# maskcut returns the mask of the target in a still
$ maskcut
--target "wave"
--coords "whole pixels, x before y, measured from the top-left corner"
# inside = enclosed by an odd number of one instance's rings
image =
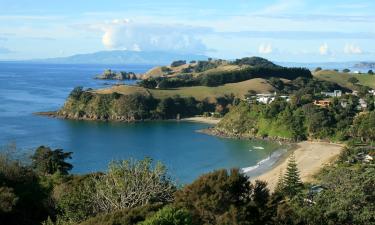
[[[260,161],[254,166],[242,168],[241,171],[245,173],[249,172],[256,169],[257,168],[265,163],[272,158],[271,157],[271,156],[268,157]]]
[[[255,149],[258,149],[263,150],[265,148],[261,146],[251,146]]]
[[[268,156],[268,157],[261,160],[255,165],[253,166],[241,168],[241,172],[245,173],[249,175],[251,174],[254,175],[258,174],[268,169],[279,160],[281,156],[287,152],[287,149],[280,149],[276,151],[275,151]]]

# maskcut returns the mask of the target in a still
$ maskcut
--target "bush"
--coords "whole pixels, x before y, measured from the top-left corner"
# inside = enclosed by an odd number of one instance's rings
[[[133,208],[128,208],[104,214],[100,214],[85,221],[78,225],[134,225],[145,220],[147,218],[151,216],[160,209],[162,208],[163,204],[150,204],[146,205]]]
[[[101,175],[92,177],[91,181],[93,184],[93,192],[91,196],[94,207],[97,212],[107,212],[155,203],[168,203],[173,201],[173,195],[176,189],[175,186],[168,176],[165,166],[158,162],[154,167],[152,164],[152,159],[147,158],[139,161],[131,160],[115,161],[109,164],[108,173]]]
[[[246,176],[240,173],[238,169],[234,169],[229,172],[226,170],[219,170],[203,175],[191,184],[185,187],[176,193],[176,205],[188,209],[193,217],[194,223],[201,224],[264,224],[267,219],[263,217],[262,213],[270,193],[263,182],[256,182],[255,186],[251,184]]]
[[[171,63],[171,67],[177,67],[183,65],[187,64],[186,63],[186,60],[178,60],[176,61],[175,61]]]
[[[139,225],[191,225],[193,224],[191,216],[187,210],[175,208],[170,206],[166,206],[151,217],[146,219],[144,222],[139,223]]]
[[[41,146],[36,149],[36,150],[34,154],[31,158],[32,158],[32,166],[36,171],[41,173],[44,174],[53,174],[57,172],[58,172],[63,175],[67,175],[69,172],[73,167],[70,163],[65,162],[66,159],[71,159],[71,156],[72,152],[63,152],[63,149],[59,149],[51,150],[49,147]]]

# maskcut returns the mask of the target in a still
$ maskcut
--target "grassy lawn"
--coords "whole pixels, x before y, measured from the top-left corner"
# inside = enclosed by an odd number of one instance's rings
[[[114,86],[110,88],[97,90],[96,93],[107,94],[111,93],[116,92],[123,94],[139,93],[144,94],[152,94],[156,98],[165,98],[170,97],[175,95],[179,95],[182,97],[193,97],[199,100],[206,98],[206,97],[212,99],[218,96],[222,96],[225,94],[229,94],[233,93],[236,97],[242,98],[249,90],[253,90],[259,93],[266,93],[273,92],[274,88],[263,79],[257,78],[241,82],[226,84],[221,86],[215,87],[198,86],[190,87],[184,87],[173,89],[146,89],[141,87],[124,85],[118,86]]]
[[[370,87],[375,89],[375,75],[363,74],[344,73],[328,70],[325,70],[314,73],[314,75],[316,78],[328,81],[334,82],[342,86],[346,87],[353,90],[354,86],[348,81],[349,78],[354,77],[358,79],[359,80],[359,84]]]

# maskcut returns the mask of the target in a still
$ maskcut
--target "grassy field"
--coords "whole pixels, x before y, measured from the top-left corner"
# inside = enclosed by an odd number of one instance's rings
[[[236,83],[231,83],[216,87],[197,86],[191,87],[184,87],[173,89],[146,89],[141,87],[135,86],[129,86],[125,85],[115,86],[109,88],[97,90],[94,92],[102,94],[109,94],[115,92],[122,94],[140,93],[143,94],[152,94],[156,98],[163,98],[170,97],[175,95],[179,95],[182,97],[189,97],[191,96],[199,100],[206,98],[214,99],[215,97],[233,93],[236,97],[242,98],[250,90],[256,91],[258,93],[266,93],[273,92],[274,88],[265,80],[260,78],[253,79]]]
[[[323,80],[334,82],[340,85],[350,89],[354,89],[354,85],[348,81],[349,78],[354,77],[358,79],[359,80],[359,84],[370,87],[375,89],[375,75],[363,74],[344,73],[328,70],[323,70],[312,74],[317,78]]]

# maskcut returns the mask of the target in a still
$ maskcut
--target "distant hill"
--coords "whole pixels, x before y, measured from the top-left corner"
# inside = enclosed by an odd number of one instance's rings
[[[349,78],[354,77],[359,80],[358,84],[370,87],[371,88],[375,88],[375,77],[374,75],[364,74],[344,73],[331,70],[323,70],[316,72],[313,74],[315,78],[336,83],[341,86],[344,87],[348,88],[352,90],[356,90],[356,86],[349,82]]]
[[[142,51],[135,51],[117,50],[115,51],[102,51],[93,53],[85,54],[79,54],[67,57],[54,58],[33,60],[31,61],[36,62],[66,64],[127,64],[162,65],[168,64],[173,61],[178,60],[185,60],[189,61],[194,60],[205,60],[209,57],[203,55],[193,54],[185,54],[169,52],[155,51],[150,52]]]
[[[375,69],[375,62],[362,62],[355,64],[354,67],[357,68],[362,68],[371,69]]]

